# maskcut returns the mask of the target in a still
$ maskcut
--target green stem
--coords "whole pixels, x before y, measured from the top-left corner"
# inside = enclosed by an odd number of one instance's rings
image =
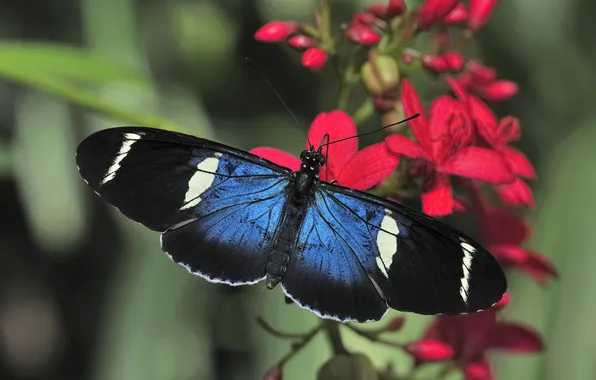
[[[335,321],[325,319],[321,321],[321,326],[325,329],[334,354],[347,354],[348,352],[344,345],[343,341],[339,327],[339,323]]]
[[[65,82],[39,76],[32,76],[5,70],[1,70],[0,75],[20,84],[29,86],[37,90],[51,94],[66,100],[74,104],[98,113],[133,124],[158,128],[176,131],[183,131],[182,127],[157,115],[140,113],[106,102],[99,97],[82,90]]]
[[[256,320],[257,324],[264,330],[269,333],[279,338],[286,339],[303,339],[313,332],[311,330],[307,333],[288,333],[279,331],[274,328],[261,317],[257,317]]]
[[[358,74],[356,71],[355,58],[359,48],[357,47],[350,52],[346,66],[342,74],[341,79],[339,95],[338,102],[338,109],[346,111],[349,105],[349,100],[355,85],[358,79]]]
[[[278,361],[277,367],[281,368],[292,358],[303,348],[312,340],[321,329],[321,326],[317,326],[308,333],[302,337],[302,339],[292,345],[292,350],[289,352]]]
[[[322,44],[326,51],[332,39],[331,34],[331,9],[330,0],[321,0],[320,18],[319,27],[319,32]]]
[[[357,126],[360,125],[369,119],[374,115],[374,106],[371,98],[367,98],[357,109],[354,113],[352,117],[354,122]]]

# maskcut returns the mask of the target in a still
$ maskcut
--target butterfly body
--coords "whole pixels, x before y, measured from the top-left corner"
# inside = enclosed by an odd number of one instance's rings
[[[322,317],[343,321],[367,321],[380,319],[389,308],[422,314],[460,314],[486,309],[500,300],[506,289],[505,277],[498,263],[481,245],[465,234],[444,223],[411,209],[364,192],[324,182],[319,179],[320,170],[325,170],[325,158],[320,149],[311,148],[302,152],[300,169],[294,171],[249,153],[215,142],[183,134],[142,127],[122,127],[100,131],[86,138],[77,149],[77,164],[82,177],[105,201],[118,208],[125,216],[161,233],[161,246],[173,261],[183,266],[190,272],[211,281],[233,285],[253,284],[263,280],[270,290],[280,284],[285,294],[299,305]]]

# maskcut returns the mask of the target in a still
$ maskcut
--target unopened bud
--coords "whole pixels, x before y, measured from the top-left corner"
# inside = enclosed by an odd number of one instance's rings
[[[387,55],[373,55],[363,66],[361,70],[362,81],[366,89],[371,95],[380,96],[396,88],[399,83],[400,77],[397,65],[394,59]]]

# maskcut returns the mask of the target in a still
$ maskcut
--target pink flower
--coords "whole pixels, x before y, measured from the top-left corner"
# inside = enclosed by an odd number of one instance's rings
[[[392,152],[421,160],[423,164],[422,170],[425,174],[422,200],[424,212],[430,215],[446,215],[452,212],[456,205],[452,195],[449,176],[453,175],[481,180],[496,184],[511,182],[515,179],[501,154],[490,149],[475,146],[471,146],[471,127],[468,122],[467,109],[463,104],[448,96],[441,96],[432,103],[429,120],[427,120],[415,90],[408,81],[404,80],[402,86],[402,101],[406,115],[420,114],[421,116],[409,122],[417,143],[401,135],[391,135],[386,138],[388,148]]]
[[[354,138],[324,147],[322,151],[327,157],[327,163],[321,168],[320,179],[327,182],[337,181],[339,185],[362,190],[370,189],[386,178],[395,170],[399,163],[399,158],[389,152],[384,142],[371,145],[358,151],[358,139]],[[308,135],[308,140],[314,144],[319,144],[325,134],[329,135],[331,141],[339,140],[348,137],[357,136],[357,131],[355,125],[349,115],[342,111],[337,110],[329,113],[320,113],[312,123]],[[251,150],[252,153],[293,170],[298,170],[301,163],[299,159],[285,152],[272,148],[263,147]],[[311,148],[307,142],[307,149]]]

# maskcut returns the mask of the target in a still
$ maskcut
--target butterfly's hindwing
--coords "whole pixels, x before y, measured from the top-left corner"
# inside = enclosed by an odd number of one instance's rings
[[[162,231],[162,248],[176,261],[192,272],[215,282],[224,282],[236,285],[256,282],[264,277],[268,254],[268,248],[277,230],[288,195],[287,187],[291,177],[291,171],[244,152],[209,141],[171,132],[145,128],[130,127],[104,130],[90,136],[80,144],[77,154],[77,163],[82,176],[100,196],[130,218],[154,230]]]
[[[351,189],[319,183],[315,205],[323,211],[322,219],[340,233],[341,239],[352,252],[352,261],[358,262],[367,274],[370,281],[392,308],[422,314],[452,314],[469,313],[488,308],[500,300],[506,290],[506,280],[503,272],[496,260],[482,246],[466,235],[441,222],[403,206]]]
[[[343,215],[335,213],[338,208],[331,202],[325,193],[318,191],[308,208],[297,239],[297,244],[282,283],[283,288],[287,295],[300,305],[324,317],[342,321],[351,320],[362,322],[381,319],[387,309],[387,304],[375,283],[369,277],[371,272],[378,272],[374,257],[370,254],[374,248],[369,236],[365,236],[367,227],[364,223],[354,223],[352,219],[347,220]]]

